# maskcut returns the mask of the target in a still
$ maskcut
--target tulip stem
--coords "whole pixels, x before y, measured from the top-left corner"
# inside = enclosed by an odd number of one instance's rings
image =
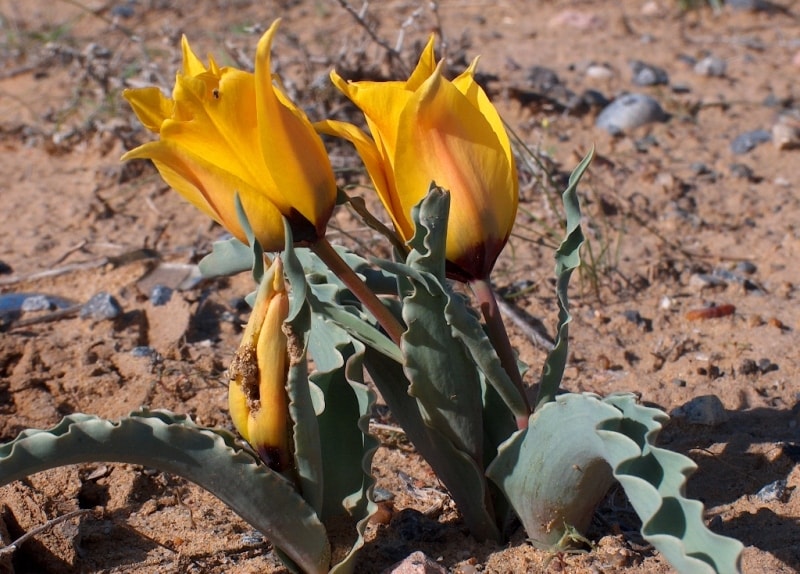
[[[470,286],[478,300],[487,328],[487,334],[497,354],[504,369],[517,388],[525,405],[527,415],[529,415],[531,411],[524,384],[517,363],[517,359],[508,336],[493,289],[487,279],[475,279],[470,282]],[[528,428],[528,416],[517,416],[516,421],[518,429]]]
[[[400,346],[401,337],[405,330],[402,324],[382,302],[378,297],[358,276],[333,247],[327,239],[323,237],[310,245],[311,249],[359,300],[363,305],[375,318],[396,345]]]

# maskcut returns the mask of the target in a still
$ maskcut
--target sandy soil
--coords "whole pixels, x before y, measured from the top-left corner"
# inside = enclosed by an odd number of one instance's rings
[[[795,10],[684,9],[672,0],[440,1],[435,12],[429,2],[375,2],[367,12],[367,24],[391,47],[402,30],[401,60],[394,60],[336,1],[142,0],[137,2],[0,0],[0,195],[0,294],[43,293],[79,305],[100,291],[114,295],[124,312],[113,321],[81,320],[76,310],[0,314],[0,441],[12,440],[24,427],[46,428],[73,411],[118,418],[143,404],[191,414],[200,425],[227,426],[225,372],[248,314],[240,298],[251,288],[248,277],[203,282],[175,292],[166,306],[155,307],[148,297],[155,282],[178,288],[222,231],[186,204],[144,163],[119,164],[121,153],[148,139],[119,95],[122,87],[158,84],[169,89],[179,62],[179,37],[185,32],[199,53],[213,52],[224,62],[247,66],[261,31],[278,15],[285,19],[275,47],[277,65],[293,95],[315,120],[350,113],[325,80],[334,64],[346,75],[401,78],[431,31],[442,32],[452,70],[480,53],[488,91],[516,133],[547,166],[550,178],[525,167],[518,226],[493,278],[518,311],[538,320],[551,335],[555,320],[551,248],[561,231],[558,211],[552,207],[566,175],[593,144],[598,154],[581,187],[589,239],[584,266],[573,282],[572,354],[563,387],[572,391],[636,391],[643,401],[670,412],[698,396],[715,395],[725,408],[719,419],[702,425],[674,416],[660,442],[691,457],[699,466],[687,492],[705,502],[710,527],[745,543],[745,572],[786,573],[800,570],[800,545],[798,355],[800,252],[800,152],[791,132],[800,125],[800,17]],[[18,549],[0,572],[282,572],[282,566],[259,535],[212,496],[180,479],[136,466],[111,464],[70,467],[42,473],[0,489],[0,510],[8,541],[74,509],[98,509],[44,530]],[[588,535],[596,546],[585,554],[553,556],[530,548],[518,531],[507,545],[479,544],[466,533],[448,496],[429,469],[397,433],[379,432],[383,444],[374,461],[378,486],[394,497],[382,523],[373,524],[359,571],[377,572],[419,549],[451,572],[670,572],[668,564],[638,536],[636,518],[621,493],[614,489],[599,510]],[[598,105],[576,103],[587,89],[611,99],[627,90],[650,94],[670,113],[670,119],[613,136],[594,126]],[[331,238],[380,249],[344,212],[331,225]],[[633,84],[630,61],[640,60],[668,71],[669,84],[643,87]],[[546,352],[514,325],[514,343],[536,374]],[[730,146],[738,135],[764,129],[775,138],[736,155]],[[727,65],[722,76],[702,75],[693,66],[710,55]],[[554,87],[530,80],[533,66],[547,66],[561,81]],[[734,306],[735,312],[719,317],[691,320],[709,304]],[[358,167],[351,149],[331,147],[337,167]],[[784,480],[778,496],[756,495],[763,487]],[[157,353],[139,358],[131,350],[151,346]]]

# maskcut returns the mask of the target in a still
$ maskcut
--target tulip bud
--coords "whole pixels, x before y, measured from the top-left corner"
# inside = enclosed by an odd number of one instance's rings
[[[254,306],[243,336],[241,344],[229,369],[229,408],[234,425],[245,440],[254,448],[269,467],[279,472],[285,471],[290,465],[288,397],[286,387],[289,366],[288,341],[283,329],[283,324],[289,313],[289,300],[284,281],[282,260],[277,257],[262,279]]]

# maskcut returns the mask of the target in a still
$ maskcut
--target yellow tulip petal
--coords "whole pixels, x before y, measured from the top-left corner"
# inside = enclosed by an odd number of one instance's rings
[[[181,43],[183,58],[183,74],[190,76],[195,76],[207,71],[206,67],[193,51],[190,46],[188,40],[184,34],[181,39]]]
[[[255,115],[256,105],[255,101],[256,95],[253,75],[239,70],[225,69],[219,78],[207,73],[196,77],[178,76],[173,97],[192,115],[189,121],[167,121],[162,125],[161,138],[176,142],[192,154],[211,159],[221,168],[230,172],[253,187],[267,187],[273,184],[270,173],[264,166],[259,147],[253,144],[259,141],[260,135]]]
[[[513,153],[507,131],[501,117],[481,86],[473,79],[479,58],[475,58],[470,66],[451,83],[480,111],[492,127],[507,155],[508,159],[515,171],[516,167],[513,157]],[[518,194],[514,193],[515,203]],[[516,172],[513,177],[516,181]]]
[[[436,64],[434,50],[435,37],[432,33],[421,55],[417,65],[406,83],[405,88],[410,91],[416,91],[433,73],[436,68]]]
[[[271,65],[271,44],[280,22],[276,20],[258,42],[255,66],[255,87],[258,124],[269,128],[260,130],[262,162],[273,176],[276,204],[288,217],[292,211],[297,211],[317,228],[318,232],[323,230],[335,203],[336,192],[335,179],[324,145],[304,113],[292,104],[287,106],[288,98],[278,96],[272,80]],[[281,134],[279,142],[275,142],[275,133]]]
[[[257,238],[266,251],[277,251],[283,249],[283,222],[281,214],[260,189],[252,186],[207,160],[193,155],[173,142],[163,140],[145,144],[125,154],[122,159],[149,159],[153,161],[166,183],[181,194],[196,207],[214,219],[241,241],[246,242],[246,237],[239,223],[234,204],[234,194],[238,192],[248,219],[256,230]]]
[[[512,227],[516,211],[516,203],[510,199],[517,184],[505,150],[487,119],[453,84],[441,76],[441,64],[421,89],[400,118],[395,173],[401,202],[406,213],[426,194],[431,179],[451,192],[451,208],[448,231],[447,256],[451,262],[466,265],[468,272],[487,275]]]
[[[165,96],[158,87],[148,87],[139,89],[127,89],[123,91],[123,97],[128,101],[140,122],[149,130],[155,133],[159,133],[163,122],[171,116],[174,105],[173,101]]]
[[[398,123],[400,115],[414,93],[406,89],[405,82],[347,82],[334,72],[330,74],[333,82],[365,115],[370,132],[386,162],[391,166],[394,158],[397,138]]]
[[[246,441],[250,442],[249,429],[249,410],[246,395],[242,388],[242,384],[240,379],[236,377],[231,377],[228,390],[228,402],[230,415],[234,426]]]
[[[349,123],[333,120],[325,120],[313,124],[318,132],[325,134],[342,138],[352,143],[364,163],[366,169],[380,199],[391,218],[395,227],[404,239],[408,239],[413,232],[413,228],[408,215],[404,213],[393,184],[393,178],[387,172],[389,166],[380,153],[374,141],[356,126]]]
[[[285,469],[288,465],[288,398],[286,388],[288,372],[288,342],[282,328],[289,311],[289,300],[283,284],[282,266],[279,257],[271,268],[276,270],[273,281],[266,277],[262,282],[269,282],[272,294],[269,300],[256,350],[259,372],[259,407],[251,410],[248,425],[249,441],[270,466]]]

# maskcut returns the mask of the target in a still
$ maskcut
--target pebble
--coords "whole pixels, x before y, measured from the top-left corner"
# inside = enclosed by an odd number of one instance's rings
[[[736,271],[750,275],[754,274],[757,270],[757,266],[753,263],[749,261],[739,261],[735,267]]]
[[[735,163],[730,165],[730,169],[731,175],[737,178],[742,179],[746,179],[749,181],[753,182],[757,179],[753,170],[748,166],[744,164],[740,163]]]
[[[600,80],[608,80],[612,79],[615,75],[613,69],[606,65],[600,64],[591,64],[586,68],[585,75],[589,78]]]
[[[556,72],[549,68],[541,66],[533,66],[527,74],[527,79],[530,88],[543,93],[547,93],[555,87],[560,85],[561,82]]]
[[[48,310],[54,308],[65,309],[74,305],[74,302],[64,298],[56,296],[37,293],[8,293],[0,295],[0,313],[8,313],[13,314],[26,311]],[[48,303],[44,307],[44,301]]]
[[[713,56],[707,56],[695,64],[693,69],[696,74],[709,77],[721,77],[725,76],[727,65],[726,61],[720,58]]]
[[[778,150],[787,150],[800,148],[800,128],[783,122],[780,122],[773,125],[772,129],[771,138],[773,143]]]
[[[1,260],[0,261],[0,275],[11,274],[13,271],[12,267],[8,264]]]
[[[638,60],[634,60],[630,62],[632,74],[632,82],[637,85],[644,86],[665,85],[669,83],[669,77],[666,71],[662,68],[648,64]]]
[[[382,574],[447,574],[447,570],[441,565],[420,551],[416,551],[409,555],[401,561],[384,570]]]
[[[687,94],[692,92],[691,87],[687,84],[680,83],[682,84],[673,84],[671,87],[671,91],[676,94]]]
[[[111,15],[125,19],[132,18],[135,14],[135,10],[132,2],[127,2],[127,3],[119,5],[112,7],[111,11]]]
[[[716,278],[720,279],[728,283],[736,283],[741,285],[748,291],[762,291],[757,285],[744,276],[732,271],[722,268],[713,268],[711,275]]]
[[[373,500],[377,503],[382,502],[393,501],[395,497],[394,493],[386,489],[375,486],[373,490]]]
[[[725,279],[710,274],[700,273],[693,273],[689,279],[689,286],[696,289],[701,289],[713,287],[719,287],[727,285]]]
[[[775,371],[779,369],[778,365],[774,363],[769,359],[763,358],[758,361],[757,365],[762,374],[769,373],[767,372]]]
[[[758,374],[759,370],[757,363],[751,359],[744,359],[741,363],[738,370],[739,373],[745,375],[749,375]]]
[[[752,11],[774,11],[777,6],[766,0],[725,0],[725,5],[730,7],[735,10]]]
[[[100,292],[92,297],[87,303],[83,305],[80,311],[79,316],[84,319],[102,320],[107,319],[114,319],[122,314],[122,309],[119,303],[113,296],[106,292]]]
[[[703,395],[694,398],[688,402],[672,411],[671,415],[678,418],[684,418],[688,423],[707,426],[716,426],[728,421],[729,417],[720,399],[715,395]]]
[[[157,284],[150,290],[150,302],[155,306],[162,306],[167,304],[170,300],[173,293],[173,289],[164,285]]]
[[[754,130],[738,135],[731,143],[730,148],[733,153],[739,155],[747,153],[760,144],[768,142],[773,138],[770,132],[765,130]]]
[[[38,294],[27,297],[23,300],[20,306],[20,311],[25,312],[48,311],[53,309],[55,306],[54,302],[46,295]]]
[[[138,346],[131,349],[130,353],[133,357],[140,358],[151,358],[156,355],[156,350],[151,347],[147,346]]]
[[[787,488],[787,481],[784,479],[779,479],[768,484],[761,488],[755,495],[756,498],[765,503],[776,502],[785,502],[788,498],[791,489]]]
[[[613,135],[651,123],[667,121],[668,117],[658,102],[653,98],[647,95],[636,93],[630,93],[619,97],[603,109],[596,119],[596,126],[607,131]]]
[[[585,103],[589,108],[596,109],[601,109],[606,107],[611,102],[601,92],[591,89],[587,89],[580,96],[583,103]]]
[[[240,539],[242,544],[247,546],[258,545],[262,545],[265,541],[263,535],[259,532],[255,530],[251,530],[241,534]]]

